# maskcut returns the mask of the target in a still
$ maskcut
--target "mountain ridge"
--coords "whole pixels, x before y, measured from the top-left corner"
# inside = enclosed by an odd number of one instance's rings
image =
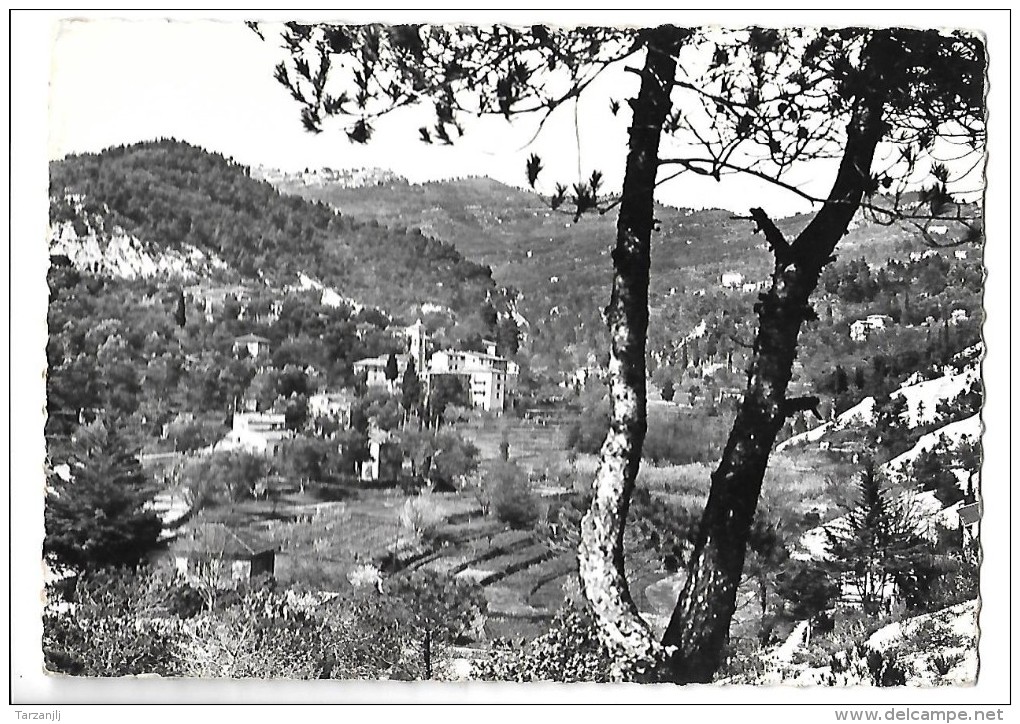
[[[449,307],[464,317],[476,315],[489,306],[506,315],[505,293],[495,283],[488,268],[465,258],[453,246],[411,230],[382,227],[375,223],[347,218],[327,206],[280,194],[272,186],[252,177],[249,169],[221,155],[184,142],[164,139],[68,157],[51,163],[51,242],[62,238],[65,249],[75,236],[94,247],[80,259],[85,264],[89,256],[102,267],[96,256],[117,236],[133,239],[128,244],[138,257],[198,253],[222,262],[219,271],[237,278],[264,280],[280,288],[291,284],[303,273],[347,296],[405,318],[413,318],[427,302]],[[135,259],[136,264],[151,270],[153,264]]]

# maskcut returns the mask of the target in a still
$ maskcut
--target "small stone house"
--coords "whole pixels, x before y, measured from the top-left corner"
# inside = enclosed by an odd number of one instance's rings
[[[980,507],[980,503],[973,503],[959,507],[958,515],[963,534],[963,540],[965,545],[969,545],[978,538],[978,528],[981,516]]]
[[[850,326],[850,336],[851,340],[858,342],[866,341],[871,332],[878,329],[884,329],[892,323],[892,318],[887,315],[883,315],[875,314],[854,322]]]
[[[323,417],[336,420],[341,429],[351,426],[351,415],[355,400],[354,392],[346,389],[336,391],[328,391],[320,392],[308,398],[308,416],[312,419]]]
[[[269,352],[269,345],[270,343],[268,339],[254,334],[248,334],[235,338],[233,342],[232,349],[235,355],[245,353],[252,358],[258,358]]]
[[[212,581],[219,587],[229,588],[237,584],[264,575],[274,576],[276,549],[271,544],[261,541],[247,531],[235,531],[220,523],[213,523],[197,527],[187,538],[177,541],[171,548],[175,568],[186,580],[200,577],[206,582]]]

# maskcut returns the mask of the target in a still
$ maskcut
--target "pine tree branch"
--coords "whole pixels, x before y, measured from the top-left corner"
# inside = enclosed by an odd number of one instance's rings
[[[790,245],[781,231],[761,207],[750,208],[751,217],[757,225],[758,231],[762,232],[779,265],[784,266],[790,260],[791,252]]]

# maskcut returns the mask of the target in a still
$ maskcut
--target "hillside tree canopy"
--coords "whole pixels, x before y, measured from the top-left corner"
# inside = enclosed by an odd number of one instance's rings
[[[582,93],[609,67],[623,61],[640,79],[639,88],[627,102],[606,98],[614,112],[631,113],[625,172],[620,194],[606,194],[600,172],[574,184],[554,183],[549,205],[573,215],[618,210],[611,297],[604,313],[609,332],[610,423],[593,484],[591,507],[582,522],[579,562],[583,592],[620,678],[686,683],[711,680],[720,665],[764,475],[776,436],[789,416],[818,405],[816,397],[787,398],[800,330],[814,315],[809,303],[822,272],[854,217],[862,208],[884,223],[910,224],[929,243],[971,243],[980,239],[980,216],[956,194],[972,175],[958,163],[940,163],[947,147],[980,164],[984,130],[984,44],[967,34],[901,29],[710,29],[667,26],[646,29],[440,26],[310,25],[288,23],[281,32],[284,54],[275,76],[299,104],[302,124],[311,132],[321,132],[327,119],[340,118],[351,142],[368,142],[378,117],[404,106],[423,105],[434,110],[434,123],[417,129],[423,143],[454,144],[471,115],[547,115]],[[787,238],[762,207],[749,208],[749,230],[762,233],[775,259],[770,281],[754,309],[758,321],[744,395],[712,483],[683,590],[663,639],[658,640],[638,613],[624,572],[624,531],[646,431],[646,357],[650,247],[656,186],[680,174],[695,174],[710,182],[730,173],[749,174],[811,201],[817,211],[794,238]],[[789,180],[792,172],[826,159],[833,176],[829,193],[815,195]],[[529,183],[538,189],[543,160],[533,155],[523,170]],[[953,225],[952,241],[936,242],[929,232],[931,222]]]

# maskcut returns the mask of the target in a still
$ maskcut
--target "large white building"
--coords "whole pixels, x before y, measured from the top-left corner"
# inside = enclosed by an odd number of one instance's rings
[[[519,373],[519,366],[513,361],[497,356],[495,342],[486,341],[486,352],[454,350],[442,350],[430,355],[428,349],[428,340],[422,320],[418,320],[415,324],[403,329],[407,342],[407,353],[396,355],[398,371],[397,384],[412,359],[419,376],[428,388],[433,378],[440,375],[455,375],[465,380],[472,406],[487,411],[503,412],[507,403],[508,394]],[[361,360],[354,363],[355,373],[364,374],[369,386],[390,386],[390,382],[386,379],[385,370],[389,355]]]
[[[486,353],[470,351],[448,350],[436,352],[432,357],[426,370],[429,378],[439,375],[456,375],[464,378],[470,397],[472,406],[488,411],[503,411],[507,402],[509,387],[516,378],[519,372],[518,364],[494,354],[494,346]]]

